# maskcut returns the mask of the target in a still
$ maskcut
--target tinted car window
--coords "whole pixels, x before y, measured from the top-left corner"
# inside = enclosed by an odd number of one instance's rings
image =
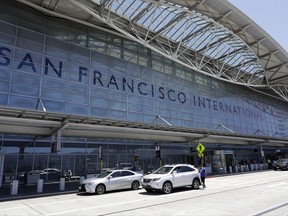
[[[112,175],[110,175],[114,178],[119,177],[121,176],[121,172],[119,171],[112,173]]]
[[[122,171],[122,176],[128,176],[133,175],[135,174],[129,171]]]
[[[191,167],[186,166],[182,166],[181,168],[181,172],[190,172],[196,170]]]
[[[167,167],[169,166],[165,167],[167,166],[163,167],[162,167],[155,171],[154,173],[157,174],[165,174],[170,172],[173,167]]]
[[[181,173],[182,172],[181,167],[178,167],[174,168],[173,172],[176,171],[177,173]]]
[[[110,175],[110,173],[112,172],[106,171],[101,173],[97,175],[96,174],[96,178],[103,178],[109,175]]]

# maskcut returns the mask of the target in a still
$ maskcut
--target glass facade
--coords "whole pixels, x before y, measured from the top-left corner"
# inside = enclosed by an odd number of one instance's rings
[[[221,124],[239,134],[254,134],[258,131],[270,136],[276,133],[286,137],[288,133],[286,126],[288,113],[284,103],[267,97],[240,86],[234,85],[211,78],[180,65],[136,43],[115,35],[65,20],[52,17],[47,17],[32,9],[12,1],[0,4],[0,106],[6,107],[62,113],[144,123],[153,123],[157,114],[174,126],[213,130],[226,130],[217,126]],[[99,156],[99,147],[103,147],[103,167],[112,167],[122,162],[132,162],[145,169],[149,167],[159,165],[154,153],[154,143],[122,140],[97,140],[65,138],[63,142],[61,152],[51,154],[51,144],[49,139],[38,140],[32,137],[6,135],[2,135],[2,150],[5,155],[4,173],[8,173],[5,178],[15,177],[15,173],[25,172],[31,170],[39,170],[49,167],[53,167],[63,170],[71,169],[77,175],[96,172],[100,169]],[[188,144],[176,145],[163,143],[162,147],[163,163],[197,163],[190,155]],[[211,153],[207,160],[211,162],[211,158],[215,156]],[[139,156],[140,161],[134,160],[135,156]]]

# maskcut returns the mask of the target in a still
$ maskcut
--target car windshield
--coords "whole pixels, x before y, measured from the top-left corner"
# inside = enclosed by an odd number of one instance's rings
[[[106,172],[103,172],[95,176],[95,178],[104,178],[111,174],[113,172],[109,171],[104,171]]]
[[[162,167],[155,171],[154,174],[165,174],[169,173],[172,169],[174,167],[170,167],[166,166],[164,167]]]

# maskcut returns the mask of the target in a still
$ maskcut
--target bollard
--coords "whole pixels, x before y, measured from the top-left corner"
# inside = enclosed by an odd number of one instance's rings
[[[61,191],[65,190],[65,178],[60,178],[60,185],[59,190]]]
[[[12,195],[17,195],[18,191],[18,180],[13,180],[11,184],[10,193]]]
[[[235,168],[235,172],[238,173],[238,166],[236,164]]]
[[[38,179],[37,184],[37,193],[42,193],[43,191],[43,179]]]
[[[233,171],[232,170],[232,166],[229,166],[229,172],[232,173]]]
[[[240,166],[241,172],[243,172],[243,165]]]
[[[250,166],[246,165],[246,171],[249,171],[249,167]]]
[[[80,176],[80,183],[85,179],[84,176]]]

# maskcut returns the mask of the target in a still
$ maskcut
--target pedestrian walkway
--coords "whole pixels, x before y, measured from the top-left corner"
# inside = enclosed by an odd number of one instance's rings
[[[29,198],[40,197],[56,195],[68,193],[74,193],[78,192],[79,180],[74,180],[72,181],[66,181],[64,190],[60,190],[60,183],[58,182],[54,182],[44,183],[43,188],[43,192],[38,193],[37,190],[37,184],[23,185],[19,185],[17,194],[15,195],[11,195],[10,191],[12,186],[8,185],[3,185],[0,189],[0,202],[21,199],[25,199]]]

